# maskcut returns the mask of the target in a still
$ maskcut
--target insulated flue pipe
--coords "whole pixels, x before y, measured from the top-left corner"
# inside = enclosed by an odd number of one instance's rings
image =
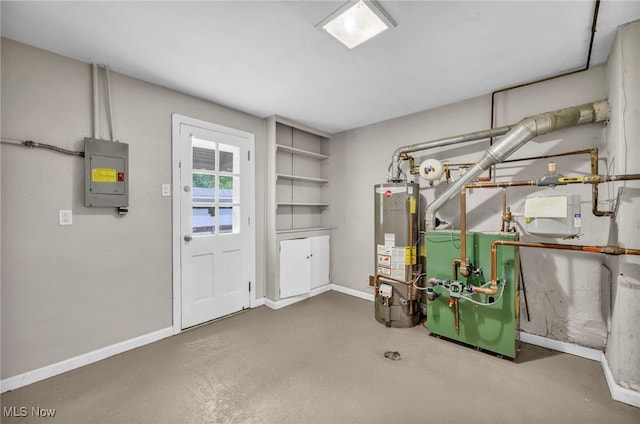
[[[501,136],[508,133],[512,126],[505,126],[501,127],[448,137],[434,140],[401,147],[395,150],[393,154],[391,170],[392,175],[396,175],[400,172],[399,163],[401,155],[413,152],[425,150],[437,147],[441,147],[461,143],[484,139]]]
[[[426,214],[426,229],[435,229],[435,216],[437,211],[467,184],[474,181],[488,168],[507,159],[510,155],[521,147],[528,141],[537,136],[559,129],[589,123],[602,121],[608,118],[608,104],[606,100],[594,102],[537,115],[524,119],[517,124],[502,138],[485,152],[481,159],[461,178],[452,185],[428,207]]]

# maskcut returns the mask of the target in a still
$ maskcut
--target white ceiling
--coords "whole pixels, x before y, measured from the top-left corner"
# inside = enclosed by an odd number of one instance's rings
[[[277,114],[331,133],[335,133],[488,93],[500,88],[584,67],[587,59],[595,1],[467,1],[383,1],[379,3],[399,25],[350,51],[314,26],[341,5],[344,1],[318,1],[82,2],[1,2],[1,30],[2,36],[89,63],[106,64],[114,71],[208,100],[262,117]],[[618,25],[640,19],[640,1],[601,1],[591,66],[606,62]]]

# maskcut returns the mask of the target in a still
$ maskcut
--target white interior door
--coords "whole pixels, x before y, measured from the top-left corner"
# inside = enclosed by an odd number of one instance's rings
[[[254,196],[253,165],[251,159],[254,140],[213,125],[214,130],[201,126],[182,123],[179,128],[180,158],[179,169],[180,183],[173,195],[180,197],[180,231],[181,329],[189,327],[250,307],[250,282],[255,259],[250,213]]]
[[[279,280],[280,290],[280,298],[285,298],[308,293],[310,290],[310,276],[311,272],[310,249],[310,244],[309,239],[305,238],[300,239],[286,240],[280,241],[280,258],[279,262],[280,276]]]

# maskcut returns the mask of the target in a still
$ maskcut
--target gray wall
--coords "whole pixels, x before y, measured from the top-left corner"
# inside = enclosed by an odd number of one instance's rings
[[[262,298],[264,283],[264,225],[265,127],[264,120],[112,72],[112,93],[117,139],[130,144],[130,213],[125,217],[117,217],[111,208],[84,208],[83,203],[83,159],[42,150],[2,145],[2,276],[2,378],[6,378],[161,329],[172,326],[171,237],[171,197],[161,197],[161,183],[171,183],[171,113],[177,113],[254,133],[256,137],[257,298]],[[75,150],[83,150],[82,138],[93,135],[92,121],[91,66],[3,38],[2,43],[2,138],[31,139]],[[58,209],[73,209],[73,226],[58,226]],[[106,115],[102,113],[100,137],[109,138]]]
[[[332,191],[333,234],[332,279],[334,283],[365,292],[371,292],[367,276],[374,272],[373,222],[373,185],[386,181],[386,172],[394,149],[401,146],[487,128],[490,124],[490,96],[484,96],[339,134],[331,140],[332,187],[342,188]],[[606,303],[601,295],[607,288],[602,269],[603,258],[595,254],[522,249],[522,258],[531,316],[530,323],[522,315],[521,326],[526,332],[604,349],[606,338]],[[496,95],[496,125],[514,123],[526,116],[606,98],[606,67],[600,66],[584,72]],[[603,146],[604,124],[592,124],[560,131],[533,140],[515,154],[514,158]],[[468,196],[468,224],[472,230],[498,231],[500,227],[501,193],[497,190],[474,190]],[[605,244],[608,238],[609,218],[595,218],[591,213],[590,186],[557,187],[558,192],[577,192],[582,194],[583,235],[577,244]],[[457,162],[477,161],[489,143],[484,141],[432,150],[417,156],[417,163],[429,157]],[[498,169],[497,180],[521,180],[538,178],[546,173],[547,160],[539,160],[528,164],[504,166]],[[589,173],[589,160],[587,155],[556,159],[559,172],[569,175]],[[508,203],[515,212],[521,208],[525,195],[540,190],[539,187],[508,189]],[[457,196],[439,212],[439,217],[459,228],[459,202]],[[447,188],[447,183],[441,182],[431,189],[424,183],[421,192],[430,201]],[[554,242],[558,240],[524,235],[522,240]],[[605,209],[608,205],[606,189],[599,195]],[[602,170],[607,170],[607,162],[605,158],[599,163]]]
[[[640,20],[620,28],[614,47],[609,59],[607,78],[611,108],[611,118],[608,130],[608,155],[611,159],[611,174],[640,173]],[[607,261],[612,270],[613,293],[612,300],[613,305],[610,335],[607,344],[607,358],[616,381],[622,386],[640,391],[640,307],[640,259],[636,256],[609,257]],[[638,215],[640,208],[640,182],[631,182],[610,184],[610,191],[617,195],[617,213],[613,220],[609,242],[628,248],[639,248],[640,244],[640,219]]]

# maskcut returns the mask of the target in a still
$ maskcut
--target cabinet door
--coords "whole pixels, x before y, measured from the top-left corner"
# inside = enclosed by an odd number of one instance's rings
[[[279,281],[280,287],[280,298],[284,298],[308,293],[310,290],[311,271],[310,250],[310,242],[308,238],[302,239],[286,240],[280,241],[280,277]]]
[[[330,265],[329,259],[330,257],[330,251],[329,236],[325,234],[324,236],[310,237],[311,261],[311,280],[310,288],[313,289],[330,283],[329,279]]]

